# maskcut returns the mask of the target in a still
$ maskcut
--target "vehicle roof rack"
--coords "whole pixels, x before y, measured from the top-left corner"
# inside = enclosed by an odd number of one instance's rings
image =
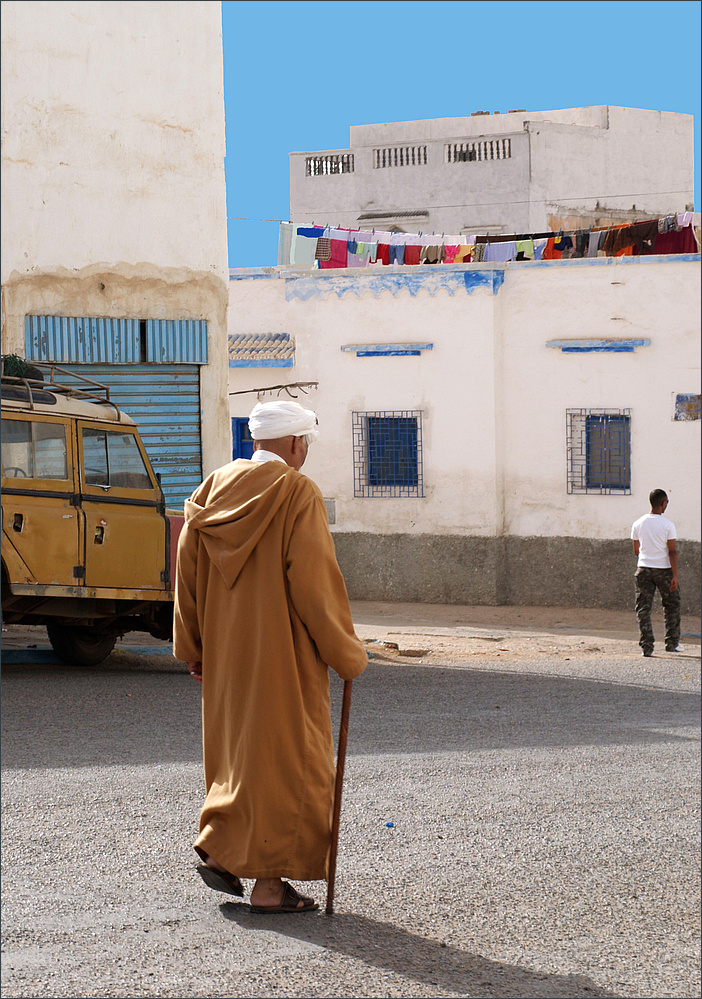
[[[27,391],[27,398],[30,409],[34,409],[34,392],[47,391],[73,399],[113,407],[119,420],[121,413],[119,408],[110,398],[110,390],[108,386],[75,371],[50,362],[31,361],[31,367],[48,372],[49,380],[2,375],[1,380],[3,384],[24,386]],[[60,382],[55,379],[57,371],[64,380]],[[71,384],[70,379],[76,379],[79,384]],[[68,378],[69,382],[64,381]]]

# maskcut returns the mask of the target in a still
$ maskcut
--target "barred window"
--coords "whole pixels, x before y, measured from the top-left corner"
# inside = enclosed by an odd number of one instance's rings
[[[422,435],[421,430],[421,412],[415,411],[353,412],[354,496],[359,497],[423,497]]]
[[[444,145],[445,162],[450,163],[506,159],[511,157],[511,140],[507,138],[459,143],[449,143]]]
[[[630,410],[575,409],[567,411],[567,452],[568,460],[567,493],[617,494],[626,495],[631,493],[631,451]]]
[[[348,154],[334,154],[312,157],[307,157],[305,161],[306,169],[306,176],[317,176],[346,174],[354,172],[354,155],[350,153]]]
[[[389,167],[427,165],[427,145],[419,146],[404,146],[380,148],[373,149],[373,168],[376,169]]]

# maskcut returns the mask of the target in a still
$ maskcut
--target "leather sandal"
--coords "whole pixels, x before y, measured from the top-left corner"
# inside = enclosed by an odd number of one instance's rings
[[[257,914],[278,913],[297,913],[313,911],[318,909],[319,905],[312,898],[299,894],[291,884],[284,882],[284,890],[282,899],[280,904],[276,906],[261,906],[250,904],[250,911]],[[300,901],[304,902],[302,906],[298,905]]]
[[[212,889],[234,895],[239,897],[243,897],[244,893],[243,885],[239,878],[225,871],[220,872],[206,865],[198,865],[197,870],[205,884]]]

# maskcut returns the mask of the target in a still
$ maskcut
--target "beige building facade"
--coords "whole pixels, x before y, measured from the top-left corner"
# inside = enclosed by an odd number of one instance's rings
[[[137,419],[170,503],[179,504],[202,477],[226,460],[229,450],[226,374],[227,269],[223,65],[220,2],[5,2],[2,6],[2,352],[62,364],[109,385],[114,399]]]

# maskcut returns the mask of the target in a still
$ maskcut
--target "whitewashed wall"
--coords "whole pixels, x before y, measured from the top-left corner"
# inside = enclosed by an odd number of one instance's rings
[[[378,272],[312,272],[310,276],[248,280],[241,271],[230,282],[230,332],[286,332],[296,338],[296,363],[293,369],[230,369],[230,391],[298,380],[319,380],[320,386],[307,400],[318,409],[323,436],[309,455],[307,471],[337,503],[336,531],[351,531],[616,538],[646,509],[649,490],[659,486],[668,490],[680,536],[700,540],[700,422],[673,422],[673,394],[700,392],[698,262],[669,257],[475,266],[455,271],[504,272],[504,283],[498,291],[438,289],[436,293],[383,290],[376,299],[370,288]],[[351,411],[418,409],[423,412],[425,499],[354,499],[351,430]],[[566,412],[567,408],[631,408],[632,432],[632,495],[626,496],[567,495],[566,488]],[[551,339],[609,337],[650,339],[652,344],[629,353],[566,354],[545,344]],[[430,341],[434,347],[417,357],[359,358],[340,349],[347,343]],[[256,397],[244,395],[232,398],[231,415],[246,416]],[[291,296],[299,280],[319,289],[306,301]],[[422,270],[416,280],[436,277]]]
[[[54,314],[207,319],[210,332],[210,361],[201,374],[204,462],[208,470],[225,460],[229,449],[226,379],[227,255],[224,168],[224,119],[221,3],[208,0],[189,2],[5,2],[2,6],[2,224],[3,350],[24,353],[23,314],[59,308]]]

